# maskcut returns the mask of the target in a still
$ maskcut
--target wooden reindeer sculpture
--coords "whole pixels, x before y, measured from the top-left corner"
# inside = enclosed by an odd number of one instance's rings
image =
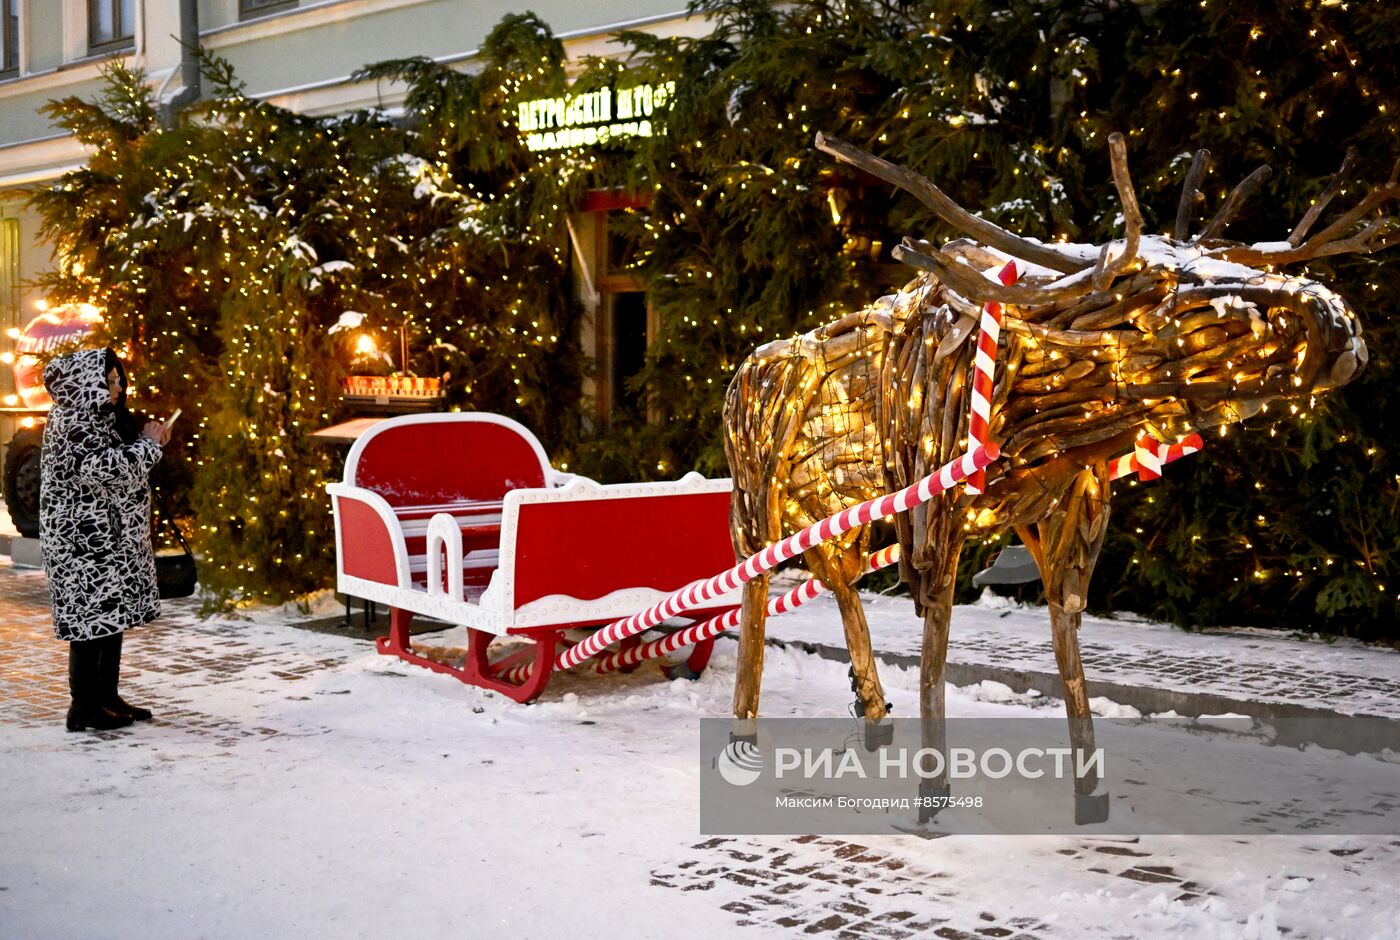
[[[893,521],[901,549],[900,573],[924,622],[920,683],[923,745],[942,749],[945,664],[957,564],[964,540],[1015,529],[1041,569],[1074,748],[1092,754],[1095,740],[1076,633],[1109,515],[1109,463],[1146,433],[1161,442],[1249,417],[1276,399],[1304,399],[1352,380],[1368,358],[1356,317],[1340,296],[1316,281],[1274,272],[1278,267],[1329,255],[1377,250],[1400,240],[1392,221],[1372,216],[1400,192],[1395,176],[1310,239],[1307,235],[1352,168],[1353,154],[1285,241],[1248,245],[1221,237],[1243,203],[1269,175],[1263,166],[1238,186],[1197,236],[1186,236],[1209,155],[1197,152],[1186,181],[1172,237],[1145,235],[1120,134],[1109,138],[1112,171],[1125,222],[1125,237],[1100,246],[1043,243],[1022,238],[962,209],[927,179],[835,139],[817,136],[816,147],[913,194],[967,236],[941,248],[906,239],[894,256],[924,272],[898,292],[803,336],[764,345],[741,365],[728,390],[725,412],[726,451],[736,490],[731,512],[732,539],[741,558],[854,503],[910,485],[967,450],[977,327],[985,303],[1006,305],[993,394],[981,410],[1003,457],[988,468],[982,487],[956,487]],[[804,561],[833,591],[842,616],[859,710],[867,720],[867,740],[888,712],[856,590],[874,546],[867,526],[809,550]],[[745,586],[734,713],[742,723],[758,716],[768,578],[762,575]],[[1077,819],[1106,819],[1107,799],[1091,770],[1075,779]],[[925,794],[947,793],[945,778],[926,784]]]

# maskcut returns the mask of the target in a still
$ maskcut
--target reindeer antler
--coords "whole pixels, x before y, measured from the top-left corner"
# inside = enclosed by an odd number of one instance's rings
[[[1193,240],[1198,243],[1219,237],[1238,214],[1245,202],[1259,190],[1272,174],[1271,168],[1267,165],[1261,165],[1233,189],[1227,197],[1224,203],[1211,220]]]
[[[1287,239],[1288,243],[1295,247],[1299,246],[1303,239],[1329,203],[1335,197],[1354,169],[1358,155],[1355,148],[1348,148],[1340,168],[1331,178],[1317,200],[1313,203]]]
[[[1117,276],[1125,272],[1136,259],[1144,223],[1128,171],[1125,141],[1121,133],[1113,132],[1108,139],[1113,180],[1117,190],[1125,221],[1125,248],[1121,255],[1112,262],[1108,260],[1112,242],[1105,243],[1101,249],[1095,266],[1093,278],[1093,289],[1097,291],[1105,290]]]
[[[999,302],[1025,306],[1042,305],[1087,294],[1093,290],[1092,270],[1087,267],[1043,286],[1006,286],[988,279],[962,261],[939,250],[926,241],[906,238],[892,252],[896,260],[935,274],[943,283],[969,300],[979,303]]]
[[[1194,154],[1191,166],[1184,182],[1172,237],[1177,241],[1184,241],[1188,238],[1191,213],[1192,209],[1205,198],[1199,189],[1209,165],[1210,152],[1203,148]]]
[[[1372,253],[1400,242],[1400,230],[1388,216],[1377,217],[1350,237],[1343,237],[1356,224],[1386,203],[1400,198],[1400,160],[1396,163],[1386,184],[1373,190],[1329,226],[1304,242],[1303,239],[1329,203],[1340,192],[1356,163],[1356,152],[1349,149],[1340,168],[1283,244],[1289,247],[1242,245],[1226,245],[1213,248],[1205,253],[1210,257],[1250,265],[1283,265],[1346,253]],[[1245,188],[1247,179],[1231,196]],[[1197,240],[1207,237],[1206,231]]]
[[[998,249],[1012,256],[1065,273],[1075,273],[1088,267],[1082,259],[1056,250],[1041,243],[1025,239],[963,209],[931,182],[921,175],[869,153],[843,141],[818,132],[815,139],[815,147],[874,176],[909,192],[930,208],[948,224],[972,236],[986,246]]]
[[[931,272],[967,299],[979,302],[1003,302],[1024,306],[1041,305],[1107,289],[1117,277],[1129,270],[1137,259],[1144,222],[1128,170],[1125,139],[1119,133],[1110,134],[1109,143],[1112,173],[1125,220],[1125,238],[1122,252],[1112,258],[1112,241],[1103,245],[1092,267],[1081,257],[1020,237],[961,208],[927,178],[837,139],[817,133],[817,148],[915,195],[943,219],[989,247],[1069,275],[1051,283],[1038,286],[1003,286],[967,269],[963,263],[923,241],[906,240],[892,252],[897,260]]]

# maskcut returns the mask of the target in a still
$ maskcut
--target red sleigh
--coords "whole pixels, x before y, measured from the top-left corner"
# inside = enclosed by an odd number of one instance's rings
[[[675,482],[602,485],[553,470],[539,441],[519,423],[488,413],[456,413],[399,417],[382,422],[358,439],[347,457],[344,482],[330,485],[336,528],[338,589],[345,595],[384,604],[391,609],[390,635],[377,641],[380,651],[526,703],[541,694],[569,641],[566,632],[613,622],[735,562],[728,529],[730,482],[690,474]],[[468,647],[461,666],[413,650],[409,628],[414,613],[467,627]],[[714,638],[702,638],[672,674],[698,675],[708,661]],[[694,622],[733,610],[739,604],[736,591],[685,613]],[[528,646],[493,661],[491,644],[504,636],[531,640]],[[614,647],[623,655],[642,640],[634,635]]]

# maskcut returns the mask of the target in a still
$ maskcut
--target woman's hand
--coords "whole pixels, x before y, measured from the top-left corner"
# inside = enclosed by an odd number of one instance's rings
[[[154,421],[148,421],[142,429],[142,436],[154,441],[159,445],[163,446],[170,440],[171,430],[162,423]]]

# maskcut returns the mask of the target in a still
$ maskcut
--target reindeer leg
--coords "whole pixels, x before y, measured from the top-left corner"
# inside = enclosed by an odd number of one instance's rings
[[[769,575],[764,572],[743,586],[737,670],[734,698],[736,734],[746,736],[755,734],[763,667],[766,615],[768,597]]]
[[[947,751],[944,671],[946,664],[951,617],[961,541],[953,539],[937,553],[931,568],[920,572],[918,595],[924,607],[924,628],[920,676],[921,746],[944,756],[940,772],[935,778],[920,780],[919,795],[921,800],[919,822],[925,822],[933,818],[939,807],[929,804],[930,800],[946,799],[950,794],[946,763]]]
[[[1079,472],[1058,508],[1037,526],[1036,535],[1021,527],[1017,529],[1039,564],[1051,617],[1053,646],[1064,688],[1072,745],[1075,751],[1075,816],[1077,824],[1101,822],[1108,818],[1108,793],[1099,791],[1098,767],[1091,759],[1096,749],[1093,725],[1077,634],[1085,606],[1088,585],[1107,531],[1108,507],[1108,466],[1101,465]]]
[[[841,614],[846,643],[851,662],[852,689],[855,694],[858,714],[865,719],[865,741],[867,749],[874,750],[892,740],[893,727],[887,723],[882,724],[888,713],[888,707],[878,675],[867,621],[857,592],[851,583],[858,580],[862,570],[861,553],[857,546],[848,543],[839,545],[827,544],[818,545],[805,554],[809,568],[829,587],[835,597]]]
[[[841,613],[848,651],[851,659],[851,674],[859,712],[865,721],[865,745],[869,751],[892,742],[893,727],[887,720],[889,706],[879,679],[867,622],[857,591],[849,585],[838,581],[830,585],[835,596]]]

